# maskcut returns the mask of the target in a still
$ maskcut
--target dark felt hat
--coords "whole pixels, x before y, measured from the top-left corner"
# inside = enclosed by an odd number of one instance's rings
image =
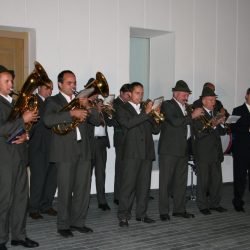
[[[217,96],[214,91],[210,88],[208,87],[204,87],[202,91],[202,93],[200,97],[212,96],[216,96],[217,98]]]
[[[192,92],[189,88],[186,82],[182,80],[180,80],[176,82],[176,85],[173,89],[172,87],[172,91],[177,91],[186,92],[191,94]]]
[[[11,74],[14,79],[15,75],[14,70],[9,70],[5,67],[2,65],[0,65],[0,73],[2,73],[7,72]]]

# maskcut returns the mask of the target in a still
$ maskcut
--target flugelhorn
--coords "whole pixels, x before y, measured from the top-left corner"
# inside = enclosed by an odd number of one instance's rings
[[[96,75],[96,79],[95,79],[89,83],[84,86],[86,88],[81,91],[77,92],[74,89],[73,92],[76,95],[74,99],[61,109],[59,112],[63,112],[68,111],[75,109],[83,109],[87,110],[91,108],[91,104],[87,106],[82,106],[79,99],[83,97],[89,97],[96,94],[99,94],[105,97],[109,95],[109,87],[105,77],[104,76],[101,72],[97,72]],[[74,120],[70,123],[64,123],[53,126],[52,130],[56,133],[62,135],[64,135],[70,132],[76,128],[81,122],[81,120],[77,119],[72,119]]]
[[[161,105],[164,100],[164,97],[162,96],[157,98],[152,101],[151,99],[146,99],[148,100],[144,101],[141,103],[142,107],[146,108],[146,106],[147,106],[149,102],[153,102],[152,110],[151,110],[149,114],[153,117],[156,123],[159,124],[159,123],[164,121],[165,120],[165,116],[160,112],[157,110],[159,109]]]

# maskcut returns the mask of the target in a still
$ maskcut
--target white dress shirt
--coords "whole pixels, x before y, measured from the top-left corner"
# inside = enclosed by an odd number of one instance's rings
[[[0,95],[4,98],[10,103],[12,103],[12,97],[8,95],[6,96],[5,96],[1,94]]]
[[[71,99],[68,95],[67,95],[60,91],[60,92],[65,98],[68,103],[72,101],[75,97],[75,95],[72,95]],[[78,127],[76,127],[77,139],[77,141],[80,141],[81,139],[81,135]]]
[[[177,103],[181,109],[184,116],[186,116],[187,115],[186,106],[182,104],[177,100],[174,98],[173,98]],[[191,136],[191,132],[190,125],[187,125],[187,141]]]
[[[141,105],[140,104],[136,104],[129,101],[129,102],[133,107],[137,113],[138,114],[142,113],[141,112],[141,106],[140,108]]]

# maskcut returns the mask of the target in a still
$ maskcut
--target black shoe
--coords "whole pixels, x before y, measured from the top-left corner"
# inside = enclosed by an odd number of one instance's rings
[[[27,248],[31,248],[38,247],[39,245],[38,243],[26,237],[25,240],[11,240],[11,244],[12,246],[16,246],[20,245]]]
[[[210,215],[211,213],[212,212],[208,209],[200,209],[200,212],[205,215]]]
[[[31,218],[36,220],[39,219],[43,219],[43,216],[38,212],[30,212],[29,214],[29,218],[30,216]]]
[[[148,217],[142,217],[140,218],[136,218],[136,221],[140,221],[146,223],[155,223],[155,220],[152,219]]]
[[[57,216],[57,211],[55,210],[51,207],[52,208],[48,208],[47,210],[42,211],[42,214],[46,214],[52,216]]]
[[[186,218],[194,218],[195,217],[194,214],[188,213],[186,211],[182,213],[173,213],[172,216]]]
[[[107,203],[105,204],[99,204],[98,207],[99,208],[103,210],[103,211],[110,210],[111,210],[108,204]]]
[[[220,206],[218,207],[210,208],[210,210],[214,210],[221,213],[223,212],[227,212],[228,210],[227,209]]]
[[[70,226],[71,230],[73,231],[77,231],[81,233],[91,233],[94,231],[92,229],[85,226],[81,227],[74,226]]]
[[[149,200],[154,200],[154,197],[153,196],[149,196]]]
[[[161,220],[164,221],[170,221],[170,216],[167,214],[161,214],[160,217]]]
[[[2,243],[1,245],[0,243],[0,250],[7,250],[7,248],[5,244],[6,243]]]
[[[119,200],[118,199],[114,199],[114,203],[117,205],[119,205]]]
[[[234,209],[238,212],[245,212],[245,210],[243,206],[234,206]]]
[[[124,226],[128,227],[129,225],[128,220],[126,219],[122,219],[124,220],[120,220],[119,225],[121,227],[126,227]]]
[[[69,229],[58,229],[57,232],[62,236],[66,238],[71,237],[73,237],[73,234],[71,230]]]

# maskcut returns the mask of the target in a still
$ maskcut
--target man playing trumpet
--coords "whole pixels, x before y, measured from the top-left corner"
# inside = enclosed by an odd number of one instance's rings
[[[194,119],[203,114],[203,110],[199,108],[187,113],[186,106],[191,91],[185,81],[179,80],[174,88],[172,88],[173,94],[173,98],[170,100],[164,101],[161,108],[161,111],[165,117],[165,121],[162,123],[158,149],[159,157],[159,166],[160,170],[159,177],[159,206],[160,218],[162,221],[166,221],[170,220],[169,209],[170,198],[173,194],[173,201],[174,205],[173,210],[173,216],[185,218],[191,218],[195,216],[187,212],[185,207],[186,199],[186,191],[188,168],[189,147],[191,140],[191,127]]]
[[[152,110],[152,102],[150,102],[146,105],[145,110],[141,109],[141,104],[143,96],[143,84],[134,81],[130,86],[131,99],[123,105],[119,107],[116,114],[116,118],[124,132],[122,141],[123,145],[122,159],[123,161],[123,169],[121,177],[121,182],[118,213],[119,224],[121,227],[128,226],[128,221],[131,217],[131,212],[135,196],[136,198],[136,220],[146,223],[153,223],[155,221],[147,216],[147,212],[148,198],[151,180],[152,161],[155,159],[154,143],[153,142],[152,133],[159,133],[159,126],[150,114]]]
[[[225,121],[225,117],[217,114],[215,109],[216,101],[216,95],[212,89],[208,87],[204,87],[202,92],[201,99],[204,111],[204,116],[194,121],[194,131],[195,135],[194,146],[194,151],[197,168],[197,204],[199,209],[202,214],[207,215],[211,214],[210,210],[214,210],[218,212],[224,212],[228,210],[220,206],[221,199],[222,183],[222,177],[221,162],[224,160],[220,135],[226,134],[223,124]]]

